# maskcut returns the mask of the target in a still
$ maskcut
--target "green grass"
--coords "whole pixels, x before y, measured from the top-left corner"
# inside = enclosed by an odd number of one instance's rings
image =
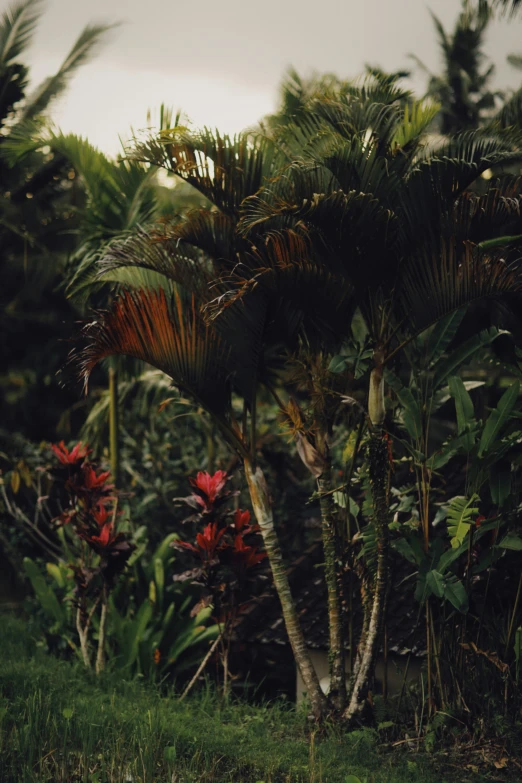
[[[151,686],[107,676],[96,681],[77,664],[57,660],[36,647],[21,620],[0,616],[0,780],[4,783],[131,783],[284,783],[354,783],[350,775],[357,776],[362,783],[442,783],[460,779],[453,775],[442,776],[431,769],[427,757],[410,751],[390,753],[379,751],[377,733],[367,729],[343,734],[334,728],[312,738],[306,715],[282,703],[253,706],[236,702],[223,704],[210,689],[181,704],[171,695],[161,694]]]

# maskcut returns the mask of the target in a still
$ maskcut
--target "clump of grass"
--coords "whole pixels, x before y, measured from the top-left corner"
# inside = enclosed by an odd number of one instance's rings
[[[443,778],[430,772],[421,756],[379,753],[377,733],[369,729],[344,733],[333,727],[319,733],[312,733],[305,714],[282,702],[254,706],[238,701],[222,701],[210,687],[181,704],[174,694],[137,681],[129,682],[109,675],[94,679],[84,668],[70,662],[57,660],[35,646],[21,620],[0,616],[0,780],[4,783],[198,783],[343,783],[353,774],[363,783],[405,783],[422,779],[423,783],[443,783]]]

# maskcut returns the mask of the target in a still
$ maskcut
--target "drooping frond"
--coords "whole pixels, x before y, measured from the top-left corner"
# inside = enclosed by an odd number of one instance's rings
[[[411,332],[418,333],[443,316],[480,299],[505,297],[518,300],[519,305],[522,292],[522,265],[520,253],[503,252],[502,248],[487,252],[468,241],[460,241],[451,236],[445,240],[441,238],[431,247],[429,241],[419,247],[404,263],[400,271],[400,280],[397,298],[397,315]]]
[[[230,276],[220,281],[220,288],[225,290],[205,308],[207,318],[216,320],[217,325],[240,302],[247,311],[254,300],[266,302],[267,314],[264,338],[264,344],[286,346],[286,350],[296,349],[298,338],[304,339],[310,345],[338,345],[349,332],[354,306],[351,286],[319,257],[315,257],[314,250],[309,237],[306,233],[284,230],[268,232],[249,252],[242,253],[241,261]]]
[[[165,220],[161,228],[156,229],[154,238],[160,241],[167,241],[172,245],[178,242],[181,253],[189,245],[211,260],[216,276],[228,270],[236,264],[238,260],[237,255],[242,244],[235,229],[235,220],[224,214],[215,210],[197,209],[188,212],[184,218],[169,222]]]
[[[143,227],[140,227],[123,239],[108,246],[101,256],[96,268],[96,280],[114,280],[114,274],[123,270],[134,273],[139,269],[151,271],[168,279],[186,291],[197,294],[198,299],[206,299],[209,285],[213,277],[212,263],[198,248],[171,238],[166,239]]]
[[[468,240],[476,244],[487,243],[497,241],[499,245],[505,245],[501,238],[513,236],[522,233],[522,196],[520,192],[521,181],[519,177],[505,182],[492,183],[485,193],[479,196],[470,192],[464,192],[456,202],[453,209],[447,217],[443,216],[441,221],[442,233],[447,236],[452,234],[456,239]]]
[[[488,6],[489,3],[492,3],[492,8],[500,10],[501,14],[502,13],[513,15],[519,11],[522,7],[522,0],[480,0],[480,4],[483,6]]]
[[[493,130],[497,129],[502,130],[511,130],[520,133],[522,132],[522,88],[519,88],[505,101],[499,111],[488,121],[487,125]]]
[[[70,80],[77,70],[92,59],[106,34],[115,25],[101,25],[87,25],[81,33],[70,51],[56,73],[37,87],[33,94],[29,96],[20,116],[20,121],[24,122],[33,118],[45,111],[51,102],[65,90]]]
[[[22,55],[30,44],[38,22],[43,10],[42,0],[19,0],[8,7],[4,12],[0,20],[0,66],[4,67],[16,60]]]
[[[110,310],[99,314],[96,320],[85,325],[81,334],[83,346],[75,351],[71,361],[77,366],[86,386],[93,368],[101,359],[114,355],[126,355],[144,361],[168,375],[176,386],[216,417],[225,427],[230,404],[230,380],[229,349],[215,331],[204,324],[194,301],[185,304],[177,294],[170,302],[163,289],[153,291],[124,292],[115,300]]]
[[[63,161],[67,161],[82,181],[87,199],[85,204],[77,210],[80,220],[82,241],[67,261],[67,295],[82,305],[99,284],[97,264],[105,246],[112,241],[126,235],[136,227],[151,222],[159,211],[154,172],[137,162],[124,160],[113,161],[85,139],[73,134],[63,134],[41,120],[37,119],[16,124],[2,146],[2,154],[12,165],[37,150],[41,150],[47,147]],[[136,285],[143,286],[147,282],[142,274]],[[123,282],[121,274],[118,279]]]

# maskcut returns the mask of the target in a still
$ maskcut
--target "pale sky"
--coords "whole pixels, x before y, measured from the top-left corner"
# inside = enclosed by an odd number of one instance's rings
[[[276,107],[278,83],[285,69],[292,64],[304,77],[314,71],[335,73],[343,78],[359,75],[367,62],[389,70],[415,67],[406,55],[415,52],[435,72],[440,62],[437,42],[428,8],[433,9],[447,27],[452,25],[460,7],[460,0],[433,0],[428,4],[416,0],[230,0],[71,0],[49,0],[28,58],[33,86],[56,69],[85,23],[92,22],[123,22],[111,35],[96,58],[75,76],[65,97],[53,106],[52,118],[65,131],[81,134],[109,154],[120,152],[118,136],[128,137],[132,126],[136,131],[146,126],[147,109],[157,110],[162,102],[187,114],[196,126],[207,125],[231,133],[252,124]],[[516,88],[522,83],[522,72],[513,70],[506,62],[507,53],[522,52],[522,18],[494,23],[485,48],[497,66],[494,86]],[[418,71],[410,85],[422,92],[426,80]],[[10,3],[0,0],[0,11]]]

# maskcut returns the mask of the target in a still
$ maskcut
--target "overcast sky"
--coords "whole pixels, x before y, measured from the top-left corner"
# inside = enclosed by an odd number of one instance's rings
[[[439,51],[429,11],[430,6],[447,26],[452,26],[460,7],[460,0],[434,0],[427,4],[417,0],[225,0],[49,0],[29,56],[33,85],[56,69],[84,24],[91,22],[123,22],[111,35],[95,60],[77,74],[66,96],[54,106],[53,117],[63,130],[83,134],[109,154],[119,152],[118,135],[128,137],[130,128],[144,128],[148,109],[157,109],[162,102],[187,114],[196,125],[216,126],[227,132],[239,131],[276,107],[278,82],[289,64],[305,76],[313,71],[331,71],[344,78],[359,74],[367,62],[389,70],[414,66],[406,55],[413,51],[434,71],[439,67]],[[493,23],[485,49],[496,64],[495,86],[516,88],[522,81],[522,72],[513,70],[506,62],[507,53],[522,52],[522,18]],[[420,92],[425,85],[425,77],[417,71],[411,84]],[[0,10],[9,4],[0,0]]]

